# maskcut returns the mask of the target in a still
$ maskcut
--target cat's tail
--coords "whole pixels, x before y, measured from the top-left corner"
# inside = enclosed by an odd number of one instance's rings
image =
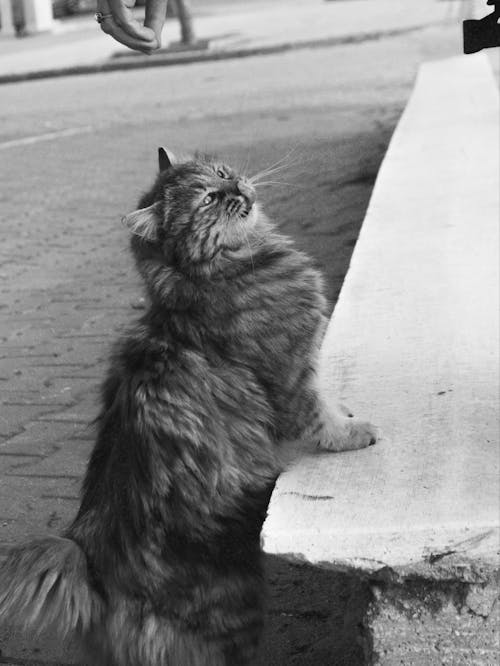
[[[57,537],[48,537],[13,550],[0,568],[0,624],[20,625],[33,628],[39,631],[48,627],[54,627],[62,637],[73,632],[84,632],[102,616],[103,600],[92,587],[89,578],[86,556],[77,544],[69,539]]]

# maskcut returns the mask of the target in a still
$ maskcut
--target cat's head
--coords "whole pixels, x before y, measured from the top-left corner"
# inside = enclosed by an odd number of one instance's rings
[[[250,180],[213,158],[201,156],[185,161],[179,161],[169,152],[160,147],[159,152],[160,173],[152,189],[141,200],[139,209],[126,216],[123,221],[133,234],[132,247],[138,258],[146,256],[150,250],[158,258],[163,256],[166,260],[186,268],[216,261],[218,256],[225,251],[234,251],[249,245],[249,240],[258,225],[259,213],[256,201],[256,192]]]

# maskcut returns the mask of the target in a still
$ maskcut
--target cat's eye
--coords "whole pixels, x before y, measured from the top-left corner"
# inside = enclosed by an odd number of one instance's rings
[[[219,167],[216,172],[219,177],[223,179],[227,179],[228,177],[226,173],[221,169]]]
[[[202,201],[202,205],[205,206],[206,206],[213,202],[215,198],[215,194],[211,193],[210,193],[206,195]]]

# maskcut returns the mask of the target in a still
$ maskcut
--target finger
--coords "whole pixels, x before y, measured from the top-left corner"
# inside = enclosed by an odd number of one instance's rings
[[[142,40],[138,40],[125,32],[116,22],[112,16],[105,19],[100,25],[103,32],[109,35],[119,42],[132,49],[141,51],[149,55],[153,51],[159,47],[159,41],[151,34],[151,40],[147,41]],[[97,0],[97,10],[104,15],[109,15],[111,12],[108,0]],[[136,0],[126,0],[133,4]]]
[[[110,13],[112,13],[114,23],[123,31],[132,37],[141,40],[150,41],[155,38],[154,32],[151,28],[142,26],[134,17],[131,7],[135,4],[135,0],[131,1],[129,7],[124,0],[107,0]]]
[[[160,47],[161,45],[161,35],[163,26],[165,22],[168,0],[150,0],[146,4],[144,26],[152,29],[157,37]]]
[[[138,39],[132,36],[120,27],[113,16],[102,21],[101,29],[117,41],[132,49],[137,50],[149,55],[160,46],[160,41],[152,32],[148,40]],[[108,0],[97,0],[97,8],[102,14],[107,15],[111,14],[111,10],[109,5]],[[135,4],[135,0],[121,0],[132,6]]]
[[[159,47],[159,43],[152,31],[152,40],[137,39],[137,38],[131,36],[115,23],[113,18],[106,18],[100,25],[102,31],[109,35],[122,44],[132,49],[137,50],[149,55],[150,54]]]
[[[109,6],[106,0],[97,0],[97,8],[96,6],[97,11],[103,14],[107,14],[110,13]]]

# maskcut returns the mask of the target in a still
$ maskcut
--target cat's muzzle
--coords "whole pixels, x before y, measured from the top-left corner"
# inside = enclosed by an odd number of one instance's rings
[[[232,186],[228,193],[229,197],[226,210],[229,216],[237,216],[241,218],[246,218],[249,214],[256,200],[256,196],[254,188],[241,179],[238,179]]]
[[[238,179],[236,185],[237,194],[243,197],[247,203],[250,210],[252,206],[256,200],[256,195],[255,190],[252,186],[248,184],[242,179]]]
[[[231,198],[227,205],[227,214],[231,217],[235,217],[246,218],[249,214],[253,206],[253,201],[249,201],[247,198],[240,194],[239,196]]]

